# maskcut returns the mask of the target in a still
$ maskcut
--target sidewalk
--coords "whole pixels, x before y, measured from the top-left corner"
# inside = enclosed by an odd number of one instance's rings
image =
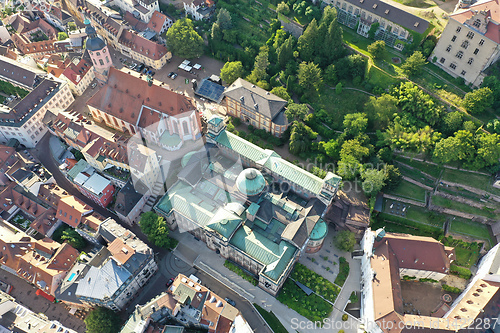
[[[275,298],[257,286],[255,286],[243,279],[235,273],[224,267],[225,259],[207,247],[202,241],[197,241],[190,233],[179,233],[178,229],[170,234],[199,255],[194,262],[197,268],[211,275],[252,303],[256,303],[267,311],[272,311],[279,319],[289,332],[332,332],[332,330],[338,331],[340,329],[324,328],[309,328],[314,326],[310,321],[281,303]],[[350,276],[336,302],[329,319],[341,322],[341,318],[344,313],[342,310],[347,302],[352,291],[359,290],[360,262],[357,262],[345,256],[349,261],[351,265],[351,271]],[[356,332],[357,324],[351,317],[348,322],[352,321],[352,325],[342,329],[346,332]],[[183,255],[174,252],[175,255],[180,257]],[[301,328],[296,324],[300,322]],[[351,276],[358,277],[351,279]],[[308,322],[310,326],[307,327]]]

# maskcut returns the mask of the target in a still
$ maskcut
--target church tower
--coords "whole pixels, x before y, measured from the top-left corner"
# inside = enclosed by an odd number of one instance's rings
[[[102,85],[107,81],[107,77],[109,69],[112,65],[112,59],[108,48],[106,44],[97,34],[95,28],[91,24],[90,19],[85,19],[84,23],[86,26],[85,31],[87,35],[86,44],[86,48],[92,60],[93,65],[96,78]]]

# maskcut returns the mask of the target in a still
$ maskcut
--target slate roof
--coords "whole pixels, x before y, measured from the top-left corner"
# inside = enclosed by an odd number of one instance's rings
[[[36,79],[38,75],[44,74],[45,72],[31,68],[4,56],[0,56],[0,77],[7,78],[5,79],[11,80],[25,86],[33,88],[37,81]]]
[[[125,268],[119,265],[113,260],[108,260],[102,267],[91,267],[90,269],[84,278],[80,280],[76,292],[80,297],[85,297],[97,299],[102,299],[107,296],[111,298],[121,286],[132,275]]]
[[[350,3],[367,11],[368,12],[375,14],[387,20],[395,23],[409,30],[411,30],[421,34],[425,32],[429,26],[429,22],[408,12],[393,6],[388,3],[378,0],[346,0],[346,2]]]
[[[253,110],[255,105],[258,105],[258,113],[272,120],[287,104],[287,101],[275,95],[270,93],[263,89],[254,85],[248,81],[238,78],[235,82],[228,87],[223,94],[226,97],[239,101],[242,96],[244,100],[243,104],[247,107]]]
[[[125,186],[119,191],[116,197],[115,206],[115,210],[122,215],[127,216],[130,212],[136,205],[143,196],[142,192],[143,193],[147,193],[145,187],[139,179],[138,181],[141,185],[135,184],[137,185],[132,184],[131,177],[127,182]],[[135,186],[139,186],[144,187],[138,191],[137,191]]]

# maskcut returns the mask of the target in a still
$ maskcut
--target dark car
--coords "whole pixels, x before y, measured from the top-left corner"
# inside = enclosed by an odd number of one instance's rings
[[[171,76],[175,74],[174,72],[170,72],[168,75],[169,78],[173,77]]]
[[[148,73],[149,69],[146,67],[145,67],[142,72],[144,73],[142,74],[144,74]]]
[[[155,75],[155,72],[153,71],[151,71],[150,75],[153,76]]]
[[[169,288],[172,284],[174,282],[174,278],[170,278],[166,284],[166,287]]]
[[[136,71],[140,73],[143,69],[145,66],[144,64],[140,64],[136,69]]]
[[[236,305],[236,303],[232,300],[231,299],[226,297],[225,299],[226,301],[227,302],[231,305],[235,307]]]

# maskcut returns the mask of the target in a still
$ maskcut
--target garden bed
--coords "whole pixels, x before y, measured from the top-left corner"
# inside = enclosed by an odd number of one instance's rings
[[[330,315],[333,309],[333,305],[326,301],[322,298],[313,293],[309,295],[309,296],[290,279],[287,279],[280,293],[278,294],[277,299],[282,303],[306,318],[313,322],[321,322]]]
[[[340,292],[340,288],[336,286],[325,278],[309,269],[303,264],[297,263],[290,277],[296,281],[301,283],[312,290],[317,294],[334,303],[337,297]]]
[[[350,269],[349,264],[345,258],[340,256],[339,261],[339,273],[336,278],[334,282],[339,286],[342,287],[347,279],[349,274]]]
[[[269,312],[265,310],[261,307],[255,303],[254,302],[254,306],[264,319],[274,332],[275,333],[289,333],[286,329],[276,316],[272,311]]]
[[[228,260],[226,260],[224,264],[225,267],[237,274],[245,280],[251,283],[255,286],[259,285],[258,284],[258,280],[256,279],[251,275],[236,265]]]

